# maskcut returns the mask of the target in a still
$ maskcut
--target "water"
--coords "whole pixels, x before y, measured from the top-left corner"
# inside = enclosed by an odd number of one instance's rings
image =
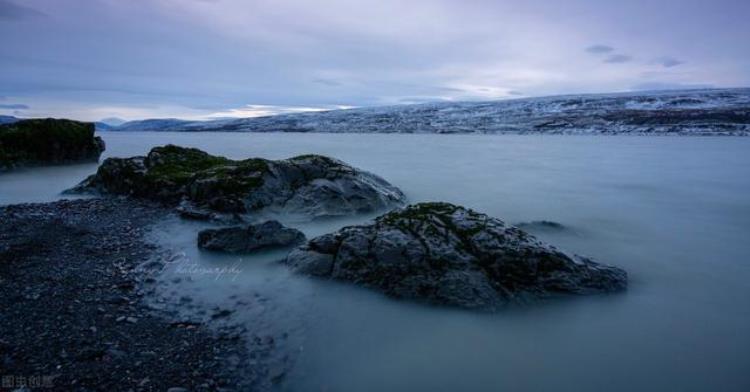
[[[750,235],[750,138],[712,138],[395,135],[102,133],[107,145],[106,157],[144,154],[153,146],[170,142],[236,158],[255,156],[281,158],[303,153],[325,153],[380,175],[404,190],[411,201],[444,200],[464,205],[511,222],[546,219],[564,223],[570,230],[538,232],[539,237],[559,246],[627,269],[631,278],[628,292],[620,295],[570,298],[492,315],[423,306],[393,300],[355,287],[294,276],[274,261],[284,255],[281,251],[240,258],[198,252],[193,242],[200,225],[172,220],[160,224],[153,237],[173,250],[183,252],[185,261],[203,267],[228,267],[224,275],[190,273],[171,268],[162,293],[168,297],[190,296],[195,309],[238,306],[232,318],[253,328],[287,332],[289,337],[279,342],[279,361],[291,366],[278,388],[282,390],[363,391],[466,390],[489,391],[634,391],[750,391]],[[25,170],[0,176],[0,204],[58,199],[59,193],[96,169],[94,164]],[[320,222],[290,222],[312,237],[370,217]]]

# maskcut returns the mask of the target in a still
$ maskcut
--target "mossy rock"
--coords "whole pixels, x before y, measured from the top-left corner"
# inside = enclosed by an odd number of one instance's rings
[[[562,294],[583,294],[604,293],[624,290],[627,285],[627,274],[621,269],[600,264],[586,257],[564,252],[540,241],[533,236],[500,220],[464,207],[442,202],[432,202],[412,205],[382,215],[369,224],[346,227],[336,232],[315,238],[289,254],[286,262],[295,271],[302,274],[350,282],[383,292],[389,296],[437,304],[479,309],[495,310],[505,305]]]
[[[0,125],[0,168],[8,169],[19,166],[30,165],[57,164],[87,161],[96,161],[104,150],[104,144],[101,138],[94,136],[95,128],[93,123],[80,122],[71,120],[47,118],[49,119],[35,119],[21,120],[13,123]]]
[[[198,149],[167,145],[153,148],[146,157],[112,158],[105,160],[96,173],[71,191],[76,192],[96,191],[101,193],[122,194],[174,204],[188,202],[198,207],[226,213],[244,213],[265,208],[287,209],[287,212],[316,216],[323,215],[343,215],[398,205],[403,200],[403,194],[384,180],[372,174],[358,170],[338,160],[318,155],[305,155],[278,161],[256,158],[237,160],[212,155]]]
[[[231,163],[232,161],[226,158],[218,156],[214,156],[195,148],[186,148],[173,145],[165,145],[167,146],[153,148],[145,159],[144,164],[149,168],[147,176],[154,181],[169,181],[182,184],[186,183],[192,176],[198,172],[214,168]]]

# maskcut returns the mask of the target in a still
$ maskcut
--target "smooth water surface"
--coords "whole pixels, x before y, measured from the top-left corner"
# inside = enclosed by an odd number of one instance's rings
[[[172,270],[173,281],[164,291],[176,297],[185,296],[206,307],[238,306],[233,318],[250,326],[287,332],[289,337],[279,344],[283,362],[293,367],[281,376],[280,389],[299,391],[448,391],[465,390],[488,391],[750,391],[750,196],[750,138],[695,138],[538,136],[183,133],[101,133],[108,145],[104,157],[144,154],[153,146],[169,143],[196,147],[233,158],[251,157],[282,158],[305,153],[327,154],[378,174],[403,189],[411,201],[444,200],[468,206],[513,223],[544,219],[564,223],[568,230],[537,232],[542,240],[626,269],[630,275],[630,289],[621,295],[565,298],[492,315],[424,306],[394,300],[344,284],[317,281],[292,275],[276,261],[284,252],[272,252],[242,258],[198,252],[193,241],[201,225],[176,220],[162,223],[154,232],[156,239],[199,267],[228,267],[222,276]],[[96,164],[29,169],[0,175],[0,204],[58,199],[58,193],[95,171]],[[287,222],[313,236],[367,220],[372,216],[320,222]]]

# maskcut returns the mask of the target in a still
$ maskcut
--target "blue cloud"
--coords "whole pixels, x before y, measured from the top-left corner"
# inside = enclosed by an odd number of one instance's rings
[[[672,57],[666,56],[665,56],[655,60],[655,63],[659,64],[666,68],[674,67],[679,65],[684,64],[684,61],[679,60]]]
[[[610,46],[606,45],[596,44],[598,45],[593,45],[586,48],[585,51],[592,54],[603,54],[610,53],[614,51],[614,48]]]
[[[27,105],[23,104],[0,104],[0,109],[27,109],[31,108]]]
[[[603,60],[606,63],[624,63],[628,62],[632,60],[632,57],[627,55],[617,54],[615,54],[610,56]]]
[[[558,7],[545,0],[513,3],[496,1],[459,2],[448,0],[405,2],[397,0],[360,0],[355,7],[342,7],[338,0],[272,2],[249,2],[241,0],[193,0],[180,2],[180,12],[175,12],[175,1],[55,0],[0,0],[0,35],[4,47],[0,59],[0,94],[8,97],[3,104],[23,103],[32,109],[21,109],[28,115],[67,114],[94,121],[106,116],[199,116],[251,103],[288,107],[367,106],[428,99],[467,99],[477,92],[480,98],[511,89],[521,90],[524,96],[625,90],[643,81],[672,80],[687,54],[693,72],[682,73],[679,80],[689,83],[717,80],[723,86],[750,85],[749,13],[750,1],[718,0],[687,8],[682,0],[620,4],[590,0],[574,1]],[[641,65],[664,74],[651,77],[640,75]],[[701,37],[701,45],[695,45],[695,37]],[[626,34],[638,30],[649,34]],[[546,12],[537,12],[542,3]]]
[[[15,20],[31,18],[44,15],[43,13],[32,8],[25,6],[19,5],[7,0],[0,0],[0,20]]]
[[[333,87],[340,86],[343,84],[337,80],[331,79],[318,78],[313,80],[313,83],[320,84],[326,86]]]

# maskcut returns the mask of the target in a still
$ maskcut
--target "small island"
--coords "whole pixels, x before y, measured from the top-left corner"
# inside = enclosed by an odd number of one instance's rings
[[[26,166],[51,165],[80,162],[96,162],[104,150],[104,141],[99,137],[94,135],[94,124],[85,122],[50,118],[22,120],[7,124],[0,124],[0,171]]]

